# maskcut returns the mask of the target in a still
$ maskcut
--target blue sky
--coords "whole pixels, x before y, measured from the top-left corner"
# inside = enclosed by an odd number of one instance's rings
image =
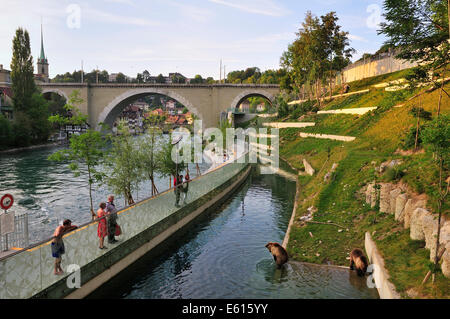
[[[92,0],[88,1],[66,0],[1,0],[0,23],[0,64],[9,69],[12,55],[11,43],[16,29],[22,26],[30,32],[32,51],[35,63],[40,51],[40,24],[43,19],[45,52],[49,61],[51,78],[57,74],[81,69],[81,59],[87,72],[97,67],[112,73],[121,71],[130,76],[147,69],[153,76],[160,73],[179,72],[191,78],[196,74],[218,78],[221,58],[227,72],[257,65],[262,70],[278,68],[280,56],[294,39],[295,35],[308,10],[319,16],[330,11],[336,11],[344,31],[350,32],[351,46],[357,50],[354,59],[358,58],[365,52],[373,53],[382,45],[384,38],[378,35],[376,25],[380,18],[383,0],[180,0]]]

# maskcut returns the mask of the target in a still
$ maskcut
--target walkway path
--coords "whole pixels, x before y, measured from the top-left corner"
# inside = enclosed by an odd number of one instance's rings
[[[324,97],[320,100],[328,100],[336,98],[345,97],[353,95],[366,93],[370,91],[369,89],[364,89],[366,90],[363,90],[347,93],[335,95],[331,96],[331,99],[329,96],[325,97]],[[300,104],[301,103],[308,101],[308,99],[303,99],[305,100],[295,100],[288,103],[288,105]]]
[[[330,110],[318,111],[317,114],[354,114],[361,115],[373,110],[377,109],[377,107],[365,107],[363,108],[354,108],[342,109]]]
[[[268,123],[263,123],[263,125],[267,127],[280,128],[301,128],[315,126],[315,123],[313,122],[270,122]]]
[[[354,140],[355,140],[356,137],[348,136],[344,136],[334,135],[324,134],[308,133],[300,132],[299,136],[303,138],[311,137],[325,139],[329,139],[341,141],[350,142]]]

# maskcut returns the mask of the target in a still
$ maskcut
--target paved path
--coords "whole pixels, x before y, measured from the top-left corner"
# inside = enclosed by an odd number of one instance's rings
[[[263,123],[264,126],[276,128],[302,128],[306,127],[315,126],[315,123],[313,122],[271,122],[269,123]]]
[[[377,109],[377,107],[367,107],[363,108],[352,108],[344,109],[330,110],[318,111],[317,114],[354,114],[361,115],[366,113],[375,109]]]
[[[327,100],[341,97],[345,97],[353,95],[358,94],[366,93],[370,91],[369,89],[364,89],[366,90],[362,90],[348,93],[342,94],[334,95],[330,98],[329,96],[324,97],[320,100]],[[288,103],[288,105],[300,104],[309,100],[305,99],[303,100],[295,100]]]
[[[356,137],[348,136],[331,135],[327,134],[323,134],[307,133],[300,132],[299,136],[303,138],[311,137],[315,138],[328,139],[341,141],[350,142],[354,140],[355,140]]]

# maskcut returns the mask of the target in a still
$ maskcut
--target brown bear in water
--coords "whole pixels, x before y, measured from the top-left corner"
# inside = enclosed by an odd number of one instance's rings
[[[352,270],[356,269],[358,276],[364,276],[367,270],[368,264],[367,258],[365,256],[362,250],[357,248],[351,251],[350,256],[350,269]]]
[[[288,255],[286,251],[280,244],[273,242],[269,242],[269,243],[264,246],[272,253],[272,254],[277,265],[277,268],[281,268],[282,265],[288,261]]]

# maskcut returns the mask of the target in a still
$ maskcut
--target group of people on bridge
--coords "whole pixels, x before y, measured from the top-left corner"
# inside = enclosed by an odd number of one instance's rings
[[[99,249],[108,249],[104,244],[105,237],[108,237],[108,243],[113,244],[117,242],[114,236],[119,236],[122,232],[120,227],[117,223],[117,210],[114,201],[114,196],[109,194],[107,202],[101,202],[96,214],[92,216],[98,220],[97,234],[99,238]],[[65,254],[65,248],[62,236],[79,227],[72,224],[71,219],[67,219],[62,222],[64,223],[55,229],[51,243],[51,247],[52,255],[55,259],[54,268],[54,275],[62,275],[64,272],[61,267],[62,255]],[[187,171],[185,175],[179,174],[174,178],[174,190],[176,199],[175,206],[180,207],[179,201],[182,193],[183,195],[183,204],[186,204],[187,194],[188,194],[190,177]]]
[[[183,204],[186,204],[186,200],[189,187],[189,184],[190,178],[188,170],[185,175],[178,174],[174,179],[174,183],[173,184],[176,198],[175,205],[176,207],[180,207],[179,203],[181,195],[182,193],[183,195]]]
[[[104,202],[100,203],[99,208],[96,215],[94,215],[98,220],[97,232],[99,239],[99,249],[108,249],[104,244],[104,238],[108,236],[108,243],[113,244],[117,242],[114,236],[119,236],[121,233],[121,229],[117,222],[117,210],[114,201],[114,195],[109,195],[106,203]],[[67,233],[79,227],[72,224],[70,219],[64,220],[62,225],[58,226],[55,230],[51,243],[51,247],[52,255],[55,259],[54,268],[54,275],[61,275],[64,273],[61,267],[62,256],[65,252],[65,246],[62,237]]]

